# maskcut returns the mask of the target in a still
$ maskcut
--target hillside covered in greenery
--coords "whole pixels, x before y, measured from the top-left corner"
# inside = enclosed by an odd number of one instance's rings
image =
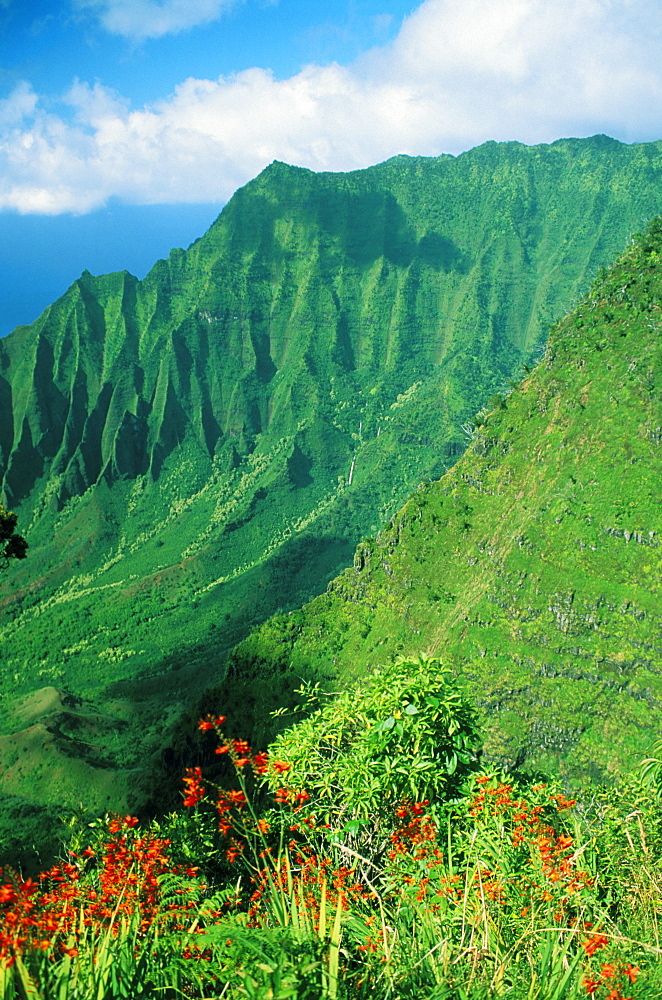
[[[437,654],[451,667],[482,712],[488,755],[495,761],[558,773],[566,782],[609,782],[639,761],[659,734],[662,717],[662,506],[659,501],[662,466],[662,220],[657,219],[594,284],[589,294],[551,331],[544,358],[527,378],[472,422],[470,449],[440,481],[423,483],[377,538],[360,543],[353,564],[329,585],[327,592],[299,611],[273,618],[238,647],[222,700],[228,709],[237,696],[236,712],[249,691],[257,693],[252,716],[259,733],[269,710],[298,675],[331,686],[347,683],[369,667],[419,650]]]
[[[277,609],[286,612],[319,593],[350,563],[359,538],[376,535],[421,482],[435,480],[454,464],[473,434],[471,454],[440,485],[422,487],[377,543],[363,543],[355,565],[312,610],[275,620],[234,658],[233,698],[271,679],[269,663],[293,660],[295,673],[348,677],[362,665],[406,649],[428,647],[450,655],[490,713],[494,738],[506,753],[535,757],[559,751],[602,774],[641,743],[657,703],[654,589],[659,557],[649,478],[662,421],[655,415],[654,296],[631,275],[603,308],[601,294],[561,327],[543,368],[482,427],[471,419],[542,353],[548,324],[575,302],[599,267],[611,261],[642,221],[662,208],[662,143],[627,146],[599,136],[535,147],[490,143],[457,157],[396,158],[376,167],[344,175],[318,174],[276,163],[236,194],[205,237],[157,264],[142,282],[125,272],[98,277],[86,273],[35,322],[0,341],[0,476],[3,502],[17,513],[30,556],[2,578],[0,786],[6,805],[53,802],[77,807],[84,786],[88,809],[133,808],[149,794],[142,780],[162,754],[166,734],[191,700],[222,677],[225,653]],[[613,334],[634,316],[637,334]]]

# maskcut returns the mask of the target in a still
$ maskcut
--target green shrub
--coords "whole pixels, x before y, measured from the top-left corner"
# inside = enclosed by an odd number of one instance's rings
[[[288,784],[308,791],[316,817],[338,832],[371,834],[377,831],[392,818],[394,807],[404,800],[447,802],[458,796],[465,780],[477,765],[480,743],[475,713],[459,691],[449,670],[437,659],[417,656],[383,667],[335,697],[304,720],[279,735],[271,748],[277,758],[290,764]]]

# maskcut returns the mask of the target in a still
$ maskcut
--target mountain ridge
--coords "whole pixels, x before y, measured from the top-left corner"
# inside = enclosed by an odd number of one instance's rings
[[[610,780],[641,758],[655,737],[662,712],[662,611],[659,582],[662,557],[659,487],[662,406],[661,402],[662,222],[658,219],[595,284],[587,297],[552,330],[544,361],[494,409],[475,418],[469,450],[439,482],[422,484],[377,538],[360,544],[353,563],[304,609],[270,620],[235,649],[230,677],[221,696],[230,701],[235,683],[263,692],[290,686],[297,673],[330,684],[345,683],[377,663],[422,650],[442,657],[458,674],[483,711],[489,736],[488,751],[498,760],[560,772],[566,780]],[[267,717],[269,697],[265,693],[254,709],[256,721]]]
[[[542,350],[546,325],[576,299],[590,274],[611,260],[643,218],[662,208],[662,143],[627,146],[597,138],[536,147],[491,143],[455,158],[397,158],[368,170],[333,176],[275,164],[235,194],[211,228],[186,251],[176,249],[141,281],[123,271],[97,278],[85,272],[35,323],[0,340],[0,403],[13,419],[0,423],[0,471],[4,501],[16,509],[31,555],[3,581],[0,683],[4,732],[11,741],[21,729],[20,708],[36,691],[51,686],[79,700],[100,723],[86,722],[89,750],[58,724],[55,751],[104,766],[103,781],[158,755],[172,721],[207,685],[218,683],[227,651],[276,610],[294,608],[324,588],[349,563],[359,538],[376,534],[422,480],[439,478],[464,450],[471,417]],[[30,770],[2,791],[31,796]],[[74,781],[58,793],[67,804],[78,800]]]

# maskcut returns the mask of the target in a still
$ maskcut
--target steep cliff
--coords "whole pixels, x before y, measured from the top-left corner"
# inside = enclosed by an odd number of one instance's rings
[[[21,729],[20,705],[38,689],[51,686],[74,698],[89,699],[112,720],[76,743],[66,726],[55,733],[57,750],[104,770],[138,766],[156,749],[169,722],[194,695],[220,678],[225,652],[274,611],[300,606],[350,563],[358,539],[377,533],[420,482],[440,477],[465,450],[471,417],[542,351],[548,322],[562,314],[644,219],[662,208],[662,143],[626,146],[601,136],[535,147],[490,143],[457,157],[396,158],[372,169],[342,175],[318,174],[276,163],[235,195],[212,228],[186,251],[174,251],[140,282],[126,272],[98,277],[86,273],[35,322],[0,341],[0,477],[5,502],[16,510],[30,545],[29,558],[2,581],[0,689],[6,733]],[[439,586],[436,604],[452,602],[461,591],[459,579]],[[12,783],[11,794],[35,794],[29,771]],[[63,800],[78,801],[77,781],[57,791]],[[559,584],[559,609],[573,588]],[[612,521],[614,531],[643,527]]]

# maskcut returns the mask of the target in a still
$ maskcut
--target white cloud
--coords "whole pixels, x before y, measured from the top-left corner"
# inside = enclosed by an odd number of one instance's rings
[[[187,79],[159,102],[133,111],[126,100],[98,84],[74,83],[64,99],[66,108],[49,106],[23,84],[0,107],[0,206],[24,212],[85,212],[114,196],[136,203],[222,201],[274,158],[316,169],[345,170],[365,166],[400,152],[429,155],[461,151],[488,139],[544,142],[563,136],[604,132],[629,141],[662,137],[662,42],[657,17],[658,0],[426,0],[405,22],[393,43],[373,50],[349,67],[309,65],[290,79],[277,80],[269,71],[257,68],[214,80]]]
[[[20,124],[25,118],[34,112],[38,98],[28,83],[24,81],[19,84],[8,98],[0,100],[0,128],[4,130]]]
[[[74,7],[81,11],[87,10],[96,14],[104,28],[108,31],[137,41],[160,37],[210,23],[217,19],[223,11],[232,6],[237,0],[74,0]]]

